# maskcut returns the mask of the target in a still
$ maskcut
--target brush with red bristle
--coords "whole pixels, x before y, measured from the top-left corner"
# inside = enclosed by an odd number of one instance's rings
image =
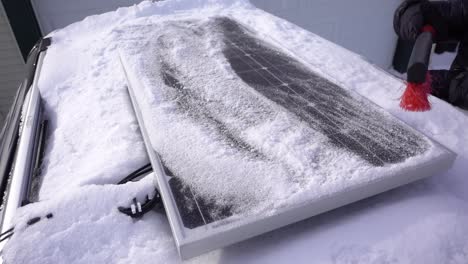
[[[407,87],[401,99],[400,106],[402,108],[409,111],[427,111],[431,109],[431,106],[428,97],[431,92],[431,77],[428,71],[430,56],[432,49],[433,40],[435,33],[434,27],[427,25],[423,29],[422,33],[419,35],[416,41],[410,58],[407,73]]]

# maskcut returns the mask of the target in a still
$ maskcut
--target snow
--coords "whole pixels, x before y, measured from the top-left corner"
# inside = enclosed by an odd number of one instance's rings
[[[156,3],[144,2],[139,5],[92,17],[52,33],[54,41],[48,52],[39,85],[51,126],[46,152],[42,185],[39,194],[39,202],[21,208],[16,219],[15,234],[4,249],[4,259],[9,263],[175,263],[179,262],[169,225],[163,213],[152,212],[137,222],[118,212],[117,207],[130,204],[132,198],[137,196],[141,199],[153,190],[150,177],[139,182],[118,186],[114,185],[130,172],[148,162],[143,144],[127,93],[124,75],[119,62],[118,49],[122,44],[122,28],[151,24],[170,15],[174,17],[188,16],[186,10],[198,18],[213,13],[229,13],[285,49],[302,55],[301,60],[335,82],[366,97],[413,127],[446,146],[459,155],[455,163],[448,172],[264,235],[190,260],[191,263],[280,263],[293,261],[297,263],[468,263],[468,207],[468,181],[465,176],[468,169],[468,118],[463,111],[432,97],[433,110],[425,113],[408,113],[398,108],[398,100],[404,90],[404,83],[364,61],[361,57],[280,19],[252,7],[247,2],[222,0],[170,0]],[[43,218],[31,227],[26,225],[27,220],[38,216]],[[53,212],[53,218],[47,219],[43,216]]]
[[[385,131],[391,131],[394,124],[381,119],[390,117],[384,113],[375,112],[370,104],[356,98],[356,104],[367,111],[360,113],[363,119],[367,113],[368,134],[380,143],[393,140],[402,142],[389,142],[384,146],[389,149],[396,146],[397,150],[420,147],[428,151],[397,164],[387,164],[381,168],[376,167],[353,154],[330,144],[326,135],[318,129],[303,121],[291,112],[263,96],[236,76],[222,52],[224,44],[220,23],[230,23],[228,19],[222,20],[219,15],[229,15],[232,10],[225,12],[207,12],[202,19],[195,19],[199,14],[179,14],[175,22],[172,16],[165,19],[156,17],[121,28],[119,51],[134,90],[153,147],[172,172],[179,177],[199,195],[214,202],[222,208],[229,207],[238,219],[245,215],[270,215],[285,207],[292,207],[351,189],[373,181],[377,181],[394,176],[391,172],[418,165],[444,153],[427,140],[419,139],[408,132],[394,139]],[[352,122],[347,114],[336,111],[343,116],[335,121],[345,124]],[[343,130],[356,131],[358,124],[343,125]],[[169,78],[178,80],[176,89],[167,82]],[[271,44],[267,47],[273,52],[281,52]],[[380,126],[373,126],[373,119],[379,119]],[[411,146],[413,139],[418,147]],[[237,142],[242,142],[243,148]]]

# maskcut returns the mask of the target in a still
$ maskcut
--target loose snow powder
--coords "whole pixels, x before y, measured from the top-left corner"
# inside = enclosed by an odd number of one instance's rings
[[[160,19],[156,22],[151,20],[121,28],[119,37],[121,58],[130,79],[153,147],[170,170],[198,194],[222,207],[230,207],[235,214],[263,213],[268,214],[282,207],[316,199],[386,176],[389,172],[409,165],[389,164],[382,167],[376,167],[352,153],[330,143],[328,137],[283,107],[265,97],[236,75],[223,53],[225,46],[221,24],[225,27],[236,27],[235,22],[226,18],[221,18],[216,14],[210,14],[204,19],[191,19],[192,14],[176,18]],[[413,130],[397,131],[394,123],[387,124],[383,118],[390,119],[389,115],[376,112],[375,107],[364,101],[353,98],[357,107],[336,112],[338,122],[346,124],[340,132],[364,129],[378,143],[387,142],[386,147],[397,146],[398,152],[404,152],[408,148],[418,149],[418,143],[426,150],[431,143],[415,136]],[[429,152],[413,159],[409,164],[420,162],[435,154]],[[357,115],[368,122],[363,125],[353,123],[352,117]],[[324,103],[337,104],[335,110],[339,108],[340,101],[329,99],[322,94]],[[265,42],[265,48],[276,54],[280,51],[272,45]],[[254,35],[245,28],[246,34]],[[350,116],[349,111],[357,111]]]
[[[156,137],[164,132],[187,154],[199,153],[199,159],[209,164],[212,160],[202,155],[218,156],[237,173],[251,167],[256,175],[262,169],[296,172],[295,181],[278,173],[266,176],[280,184],[276,186],[250,178],[237,176],[231,181],[244,187],[228,191],[231,195],[240,190],[247,197],[273,196],[277,199],[291,195],[290,190],[301,186],[313,193],[315,189],[306,185],[325,187],[324,181],[340,185],[333,172],[300,178],[303,163],[312,167],[320,161],[323,145],[308,144],[307,155],[299,155],[312,138],[324,138],[275,105],[255,95],[235,75],[218,51],[221,44],[216,36],[200,32],[205,40],[185,29],[197,30],[215,15],[229,15],[256,31],[259,37],[279,47],[301,54],[301,60],[317,72],[348,90],[356,91],[407,123],[447,146],[460,156],[452,169],[429,180],[402,188],[245,242],[193,259],[190,263],[341,263],[451,263],[464,264],[468,262],[467,194],[468,182],[465,176],[468,169],[468,118],[463,112],[435,98],[431,98],[433,110],[426,113],[410,113],[399,110],[398,101],[405,84],[368,63],[359,56],[296,26],[256,8],[244,1],[216,0],[168,0],[156,3],[144,2],[135,6],[91,17],[52,33],[53,42],[47,53],[39,85],[50,127],[45,156],[39,202],[20,208],[17,218],[15,232],[1,254],[6,263],[180,263],[170,229],[164,213],[150,213],[138,222],[118,212],[117,206],[129,206],[133,197],[144,198],[153,188],[151,179],[119,186],[114,185],[130,172],[148,162],[143,143],[127,92],[125,77],[121,67],[117,50],[121,48],[134,57],[136,71],[141,51],[148,55],[144,61],[155,70],[153,78],[140,78],[142,82],[151,81],[161,85],[158,89],[143,89],[138,101],[146,111],[145,121],[158,122],[182,135],[187,128],[204,142],[222,137],[209,126],[201,126],[193,121],[207,104],[210,115],[220,116],[206,99],[215,100],[221,88],[210,81],[205,84],[218,93],[211,95],[209,89],[200,90],[200,82],[206,75],[223,74],[233,79],[223,79],[226,103],[235,109],[236,99],[244,113],[250,108],[263,110],[246,119],[254,123],[239,124],[236,134],[247,140],[259,152],[267,155],[261,160],[255,150],[250,154],[232,147],[223,139],[208,143],[195,151],[177,141],[181,136],[172,135],[159,127],[154,127],[152,142],[155,146],[164,146]],[[177,96],[166,87],[159,71],[163,64],[153,58],[164,59],[169,73],[191,90],[182,93],[197,110],[178,124],[152,113],[164,113],[182,120],[176,104],[166,99]],[[164,37],[166,46],[182,37],[186,40],[175,52],[161,54],[152,36],[163,35],[151,29],[165,30],[161,23],[180,19],[199,22],[174,30],[178,35]],[[336,158],[365,165],[363,161],[339,152]],[[43,219],[36,224],[28,227],[27,220],[39,216]],[[220,183],[198,188],[219,188],[226,190],[226,185]],[[237,117],[237,112],[223,111],[226,117]],[[257,186],[260,196],[243,180]],[[205,172],[207,177],[216,180],[215,173]],[[186,60],[199,68],[184,67]],[[134,53],[125,43],[135,43]],[[182,56],[183,52],[189,52],[193,59]],[[243,92],[233,95],[234,86]],[[204,97],[190,97],[195,91]],[[53,213],[53,219],[44,218],[47,213]],[[281,184],[288,184],[284,194]],[[222,175],[233,172],[222,170]]]

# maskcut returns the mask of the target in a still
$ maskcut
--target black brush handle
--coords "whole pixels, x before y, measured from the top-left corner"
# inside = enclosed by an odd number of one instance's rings
[[[427,31],[420,34],[417,39],[414,46],[409,62],[407,72],[407,81],[410,83],[421,83],[425,82],[428,69],[429,63],[433,42],[433,36],[432,32]]]

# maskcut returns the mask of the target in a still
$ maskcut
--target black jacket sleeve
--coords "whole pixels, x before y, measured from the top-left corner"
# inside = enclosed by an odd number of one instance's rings
[[[426,24],[432,25],[436,30],[437,38],[436,36],[437,41],[441,41],[454,40],[461,41],[465,35],[465,31],[468,31],[468,0],[450,0],[448,1],[423,1],[421,4],[421,9]]]
[[[394,16],[393,23],[394,31],[401,39],[406,40],[412,41],[416,40],[422,29],[424,25],[424,19],[423,14],[421,10],[421,5],[424,0],[404,0],[395,11]]]

